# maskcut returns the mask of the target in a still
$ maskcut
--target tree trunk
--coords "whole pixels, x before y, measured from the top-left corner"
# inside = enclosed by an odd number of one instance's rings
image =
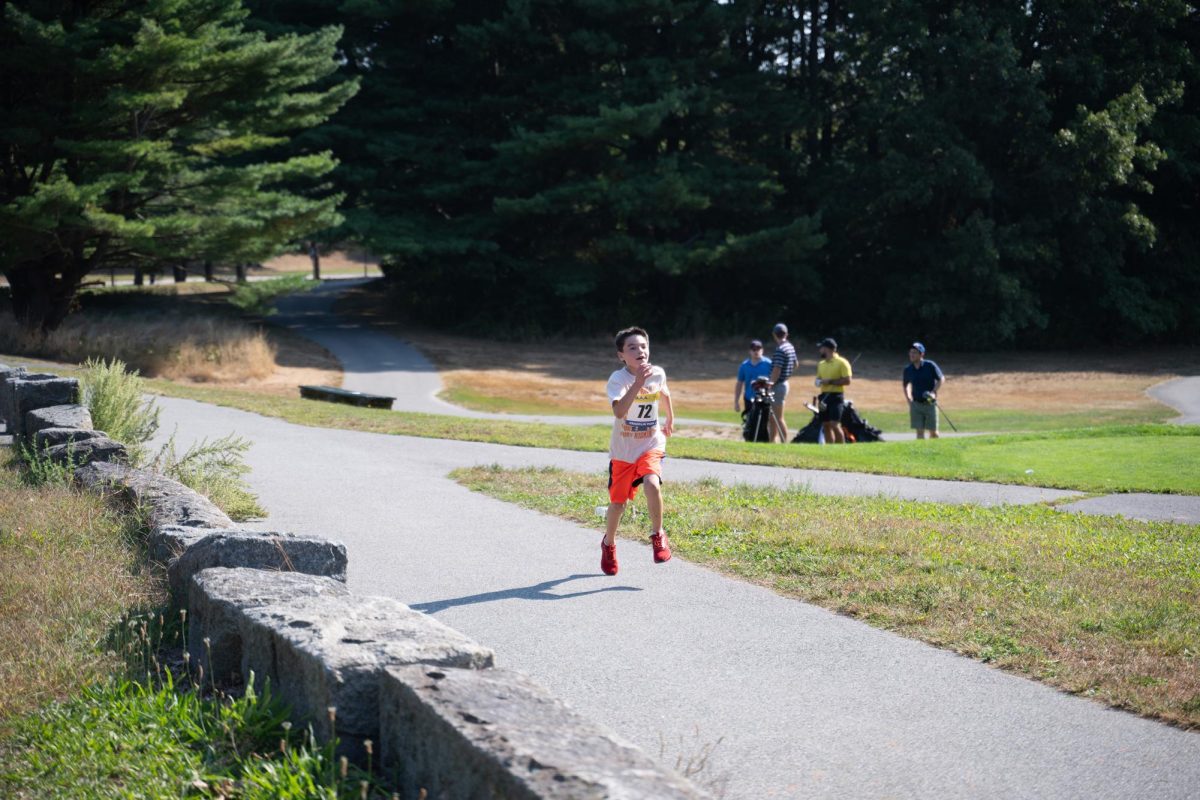
[[[12,308],[15,318],[26,329],[33,332],[49,332],[55,330],[70,313],[83,274],[67,260],[46,258],[40,261],[19,263],[4,273],[10,286]]]
[[[133,277],[134,285],[139,287],[144,285],[144,271],[140,268],[135,268]]]
[[[206,260],[203,265],[204,271],[205,281],[210,282],[214,282],[214,269],[212,261]]]
[[[186,282],[188,274],[188,270],[186,266],[182,265],[173,265],[173,275],[175,283],[181,283]]]
[[[320,281],[320,252],[316,241],[309,242],[308,251],[313,267],[313,281]]]
[[[247,281],[246,264],[243,262],[237,262],[235,266],[235,278],[237,283],[244,283]]]

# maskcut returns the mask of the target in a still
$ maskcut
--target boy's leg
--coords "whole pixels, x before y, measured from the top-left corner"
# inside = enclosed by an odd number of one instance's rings
[[[613,546],[615,543],[615,534],[623,513],[625,507],[625,503],[618,503],[610,502],[606,515],[606,529],[603,541],[604,545]]]
[[[662,532],[663,505],[660,480],[658,475],[650,474],[645,476],[643,483],[647,504],[647,508],[653,533]]]
[[[663,507],[661,483],[659,476],[655,474],[645,475],[644,481],[648,510],[651,521],[651,535],[650,539],[655,563],[663,563],[670,560],[672,556],[666,533],[663,529]]]

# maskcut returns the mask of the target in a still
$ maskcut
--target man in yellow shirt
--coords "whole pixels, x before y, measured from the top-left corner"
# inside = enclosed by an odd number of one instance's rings
[[[821,392],[818,398],[819,415],[824,430],[824,443],[845,443],[845,436],[841,424],[844,402],[845,387],[851,383],[852,373],[851,363],[837,353],[838,344],[835,340],[827,337],[817,344],[820,360],[817,365],[817,375],[815,383]]]

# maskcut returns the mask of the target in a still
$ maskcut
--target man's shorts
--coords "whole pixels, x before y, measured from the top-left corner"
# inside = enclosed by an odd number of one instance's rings
[[[936,404],[920,402],[910,402],[910,421],[912,429],[921,429],[938,432],[938,417]]]
[[[823,402],[824,408],[819,412],[819,417],[822,423],[829,422],[840,423],[842,418],[844,406],[844,393],[824,393],[819,396],[819,405]]]
[[[610,460],[609,471],[609,487],[610,503],[624,503],[635,498],[638,489],[646,476],[652,474],[661,477],[661,462],[665,452],[656,449],[645,452],[633,463],[615,460]]]
[[[785,380],[774,385],[772,389],[774,396],[774,402],[781,405],[785,404],[789,389],[789,383]]]

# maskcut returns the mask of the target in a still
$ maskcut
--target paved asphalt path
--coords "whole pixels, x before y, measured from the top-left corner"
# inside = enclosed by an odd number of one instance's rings
[[[437,398],[443,386],[434,366],[411,344],[356,320],[335,316],[334,307],[338,293],[347,287],[368,282],[360,279],[329,282],[312,291],[283,298],[278,302],[279,314],[272,321],[317,341],[337,357],[344,367],[344,388],[396,397],[394,409],[489,419],[548,422],[566,424],[609,424],[609,416],[552,416],[485,413],[462,408]],[[916,479],[811,470],[773,471],[770,482],[802,482],[818,493],[866,495],[884,494],[912,499],[946,502],[1021,503],[1068,499],[1078,493],[1039,488]],[[1151,494],[1122,494],[1081,500],[1061,506],[1067,510],[1093,514],[1122,515],[1136,519],[1200,523],[1200,497]],[[1173,389],[1180,381],[1173,381],[1151,390],[1157,398],[1192,414],[1200,414],[1200,399],[1189,388]],[[705,475],[717,473],[724,480],[757,480],[753,468],[708,466],[701,467]],[[677,479],[692,469],[683,462],[671,468]],[[1200,378],[1189,378],[1183,387],[1200,386]],[[1180,398],[1190,398],[1191,406],[1177,404]],[[680,418],[681,425],[697,422]]]
[[[469,464],[548,465],[599,472],[605,455],[317,429],[184,400],[160,398],[165,432],[177,426],[181,442],[235,432],[252,439],[250,481],[272,515],[259,527],[330,536],[347,544],[351,586],[358,592],[390,596],[429,613],[496,649],[500,663],[528,673],[582,712],[604,723],[670,766],[712,747],[709,765],[697,780],[722,788],[727,798],[1012,797],[1097,798],[1195,798],[1200,790],[1200,736],[1113,710],[681,561],[655,566],[647,545],[620,542],[621,573],[612,579],[598,573],[599,526],[584,528],[472,493],[445,477],[450,468]],[[668,476],[701,472],[698,462],[670,462]],[[762,480],[790,470],[759,470]]]
[[[1200,424],[1200,377],[1183,377],[1164,382],[1151,387],[1147,392],[1154,398],[1180,411],[1180,417],[1171,421],[1180,424]]]
[[[339,294],[344,288],[369,282],[359,279],[326,283],[314,290],[281,298],[277,304],[279,313],[272,318],[272,323],[295,330],[325,347],[341,361],[344,371],[343,388],[394,397],[393,410],[421,412],[484,419],[488,418],[570,425],[607,424],[612,418],[600,415],[544,415],[498,414],[471,410],[443,401],[437,395],[444,388],[434,365],[411,344],[356,320],[334,316],[333,308]],[[711,426],[723,423],[679,419],[681,423],[697,422]]]

